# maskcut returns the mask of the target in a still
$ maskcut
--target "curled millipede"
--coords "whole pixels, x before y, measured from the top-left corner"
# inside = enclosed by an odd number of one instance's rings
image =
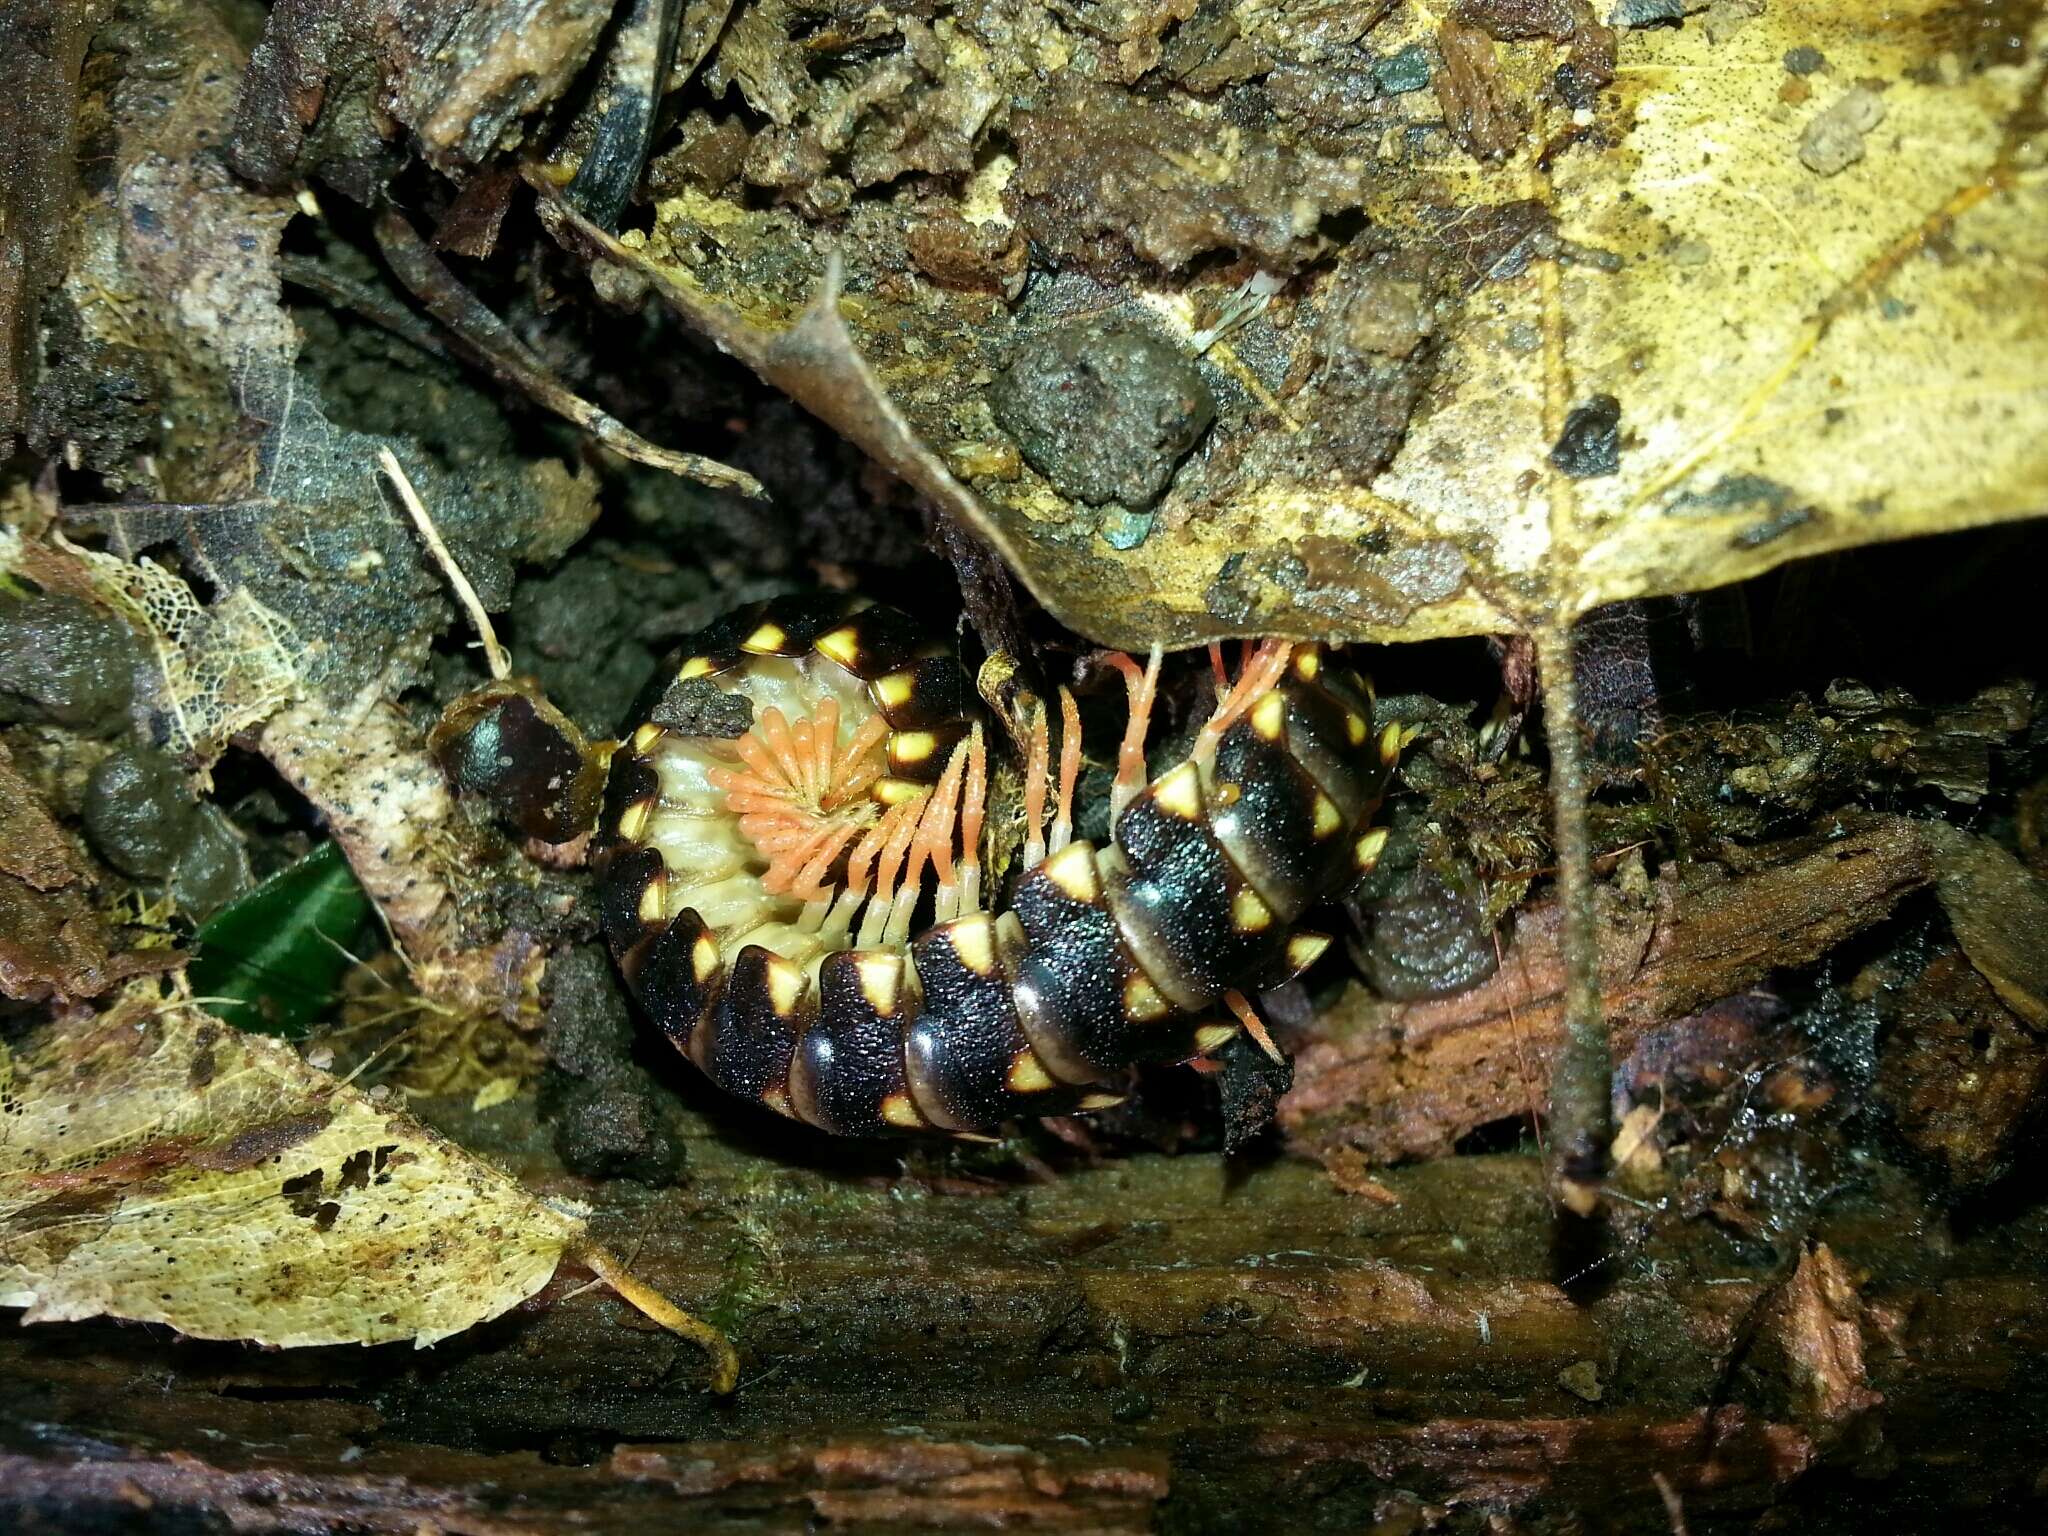
[[[781,598],[738,611],[691,638],[662,677],[668,692],[612,758],[596,864],[607,938],[637,1001],[683,1053],[725,1090],[832,1133],[982,1132],[1014,1118],[1107,1107],[1132,1064],[1192,1060],[1246,1030],[1273,1049],[1244,994],[1297,976],[1331,941],[1293,926],[1305,910],[1373,865],[1386,833],[1368,828],[1399,746],[1395,727],[1376,733],[1366,684],[1329,664],[1322,647],[1267,640],[1250,647],[1234,681],[1212,647],[1218,701],[1186,758],[1147,786],[1143,745],[1161,658],[1110,657],[1128,684],[1131,709],[1111,796],[1112,842],[1099,849],[1072,836],[1073,793],[1080,762],[1077,711],[1063,688],[1056,769],[1047,708],[1030,715],[1023,792],[1023,870],[1003,911],[988,910],[982,885],[988,786],[987,737],[959,662],[897,611],[844,598]],[[746,696],[744,733],[726,736],[705,725],[704,693]]]

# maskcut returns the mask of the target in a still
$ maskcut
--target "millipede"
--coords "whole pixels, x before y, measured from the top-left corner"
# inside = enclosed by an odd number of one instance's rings
[[[1243,1031],[1277,1055],[1247,995],[1299,976],[1332,941],[1297,925],[1304,912],[1373,867],[1387,834],[1370,826],[1400,746],[1397,727],[1375,730],[1370,688],[1316,643],[1249,642],[1234,678],[1211,647],[1216,701],[1186,757],[1147,784],[1145,744],[1162,658],[1107,657],[1125,679],[1130,709],[1111,788],[1109,840],[1100,848],[1073,833],[1081,750],[1078,710],[1070,690],[1058,689],[1057,754],[1050,705],[1033,699],[1022,710],[1022,849],[1006,903],[982,885],[989,837],[990,731],[960,661],[899,611],[848,597],[777,598],[733,612],[687,640],[658,676],[657,702],[612,756],[595,861],[604,930],[623,977],[645,1013],[683,1054],[725,1091],[839,1136],[929,1132],[973,1137],[1017,1119],[1110,1107],[1133,1066],[1207,1057]],[[730,708],[680,707],[685,692]]]

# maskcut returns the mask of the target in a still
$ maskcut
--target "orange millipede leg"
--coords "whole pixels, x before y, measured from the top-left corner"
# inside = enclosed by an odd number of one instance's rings
[[[797,875],[794,882],[794,891],[808,901],[819,901],[829,896],[829,888],[824,885],[824,878],[832,863],[853,839],[859,828],[843,824],[830,828],[832,836],[823,842],[816,853]]]
[[[1078,708],[1070,691],[1064,685],[1059,689],[1062,711],[1062,724],[1058,792],[1049,849],[1050,853],[1057,853],[1067,846],[1072,837],[1072,811],[1081,758],[1080,726]]]
[[[899,942],[907,930],[924,869],[928,863],[937,881],[934,919],[942,921],[953,916],[957,901],[953,852],[953,831],[969,745],[965,740],[956,744],[941,779],[926,803],[916,830],[902,882],[903,896],[885,931],[884,942]]]
[[[759,714],[756,733],[768,749],[781,778],[787,783],[801,783],[802,768],[789,722],[779,709],[771,706]]]
[[[983,728],[978,721],[971,730],[968,765],[960,816],[960,855],[959,912],[980,911],[980,850],[983,833],[987,788],[987,760]]]
[[[865,721],[837,758],[830,773],[830,784],[820,802],[825,809],[835,809],[862,794],[883,774],[883,762],[876,752],[888,735],[889,727],[881,716],[873,715]]]
[[[1276,687],[1284,674],[1293,646],[1290,641],[1270,640],[1259,644],[1249,657],[1234,685],[1199,732],[1191,757],[1204,766],[1212,762],[1222,735],[1257,702]]]
[[[1024,811],[1026,834],[1023,853],[1023,868],[1031,869],[1044,860],[1047,851],[1044,833],[1044,815],[1050,768],[1049,715],[1046,705],[1041,700],[1033,713],[1025,776]]]
[[[890,828],[877,864],[875,888],[862,922],[859,944],[862,948],[877,947],[882,941],[899,896],[898,880],[922,816],[924,805],[922,800],[908,800],[888,810],[879,826]],[[910,896],[915,899],[914,886]]]
[[[1111,826],[1115,825],[1125,808],[1142,790],[1146,781],[1144,745],[1164,650],[1155,643],[1142,674],[1133,659],[1120,653],[1105,658],[1124,675],[1128,694],[1128,719],[1125,733],[1119,749],[1118,764],[1111,795]]]
[[[1275,1063],[1284,1063],[1286,1059],[1271,1037],[1264,1024],[1241,991],[1232,990],[1224,993],[1224,1000],[1251,1037]]]
[[[806,768],[806,785],[813,800],[821,805],[832,786],[832,773],[837,744],[839,709],[837,700],[827,696],[819,705],[809,721],[810,747]]]

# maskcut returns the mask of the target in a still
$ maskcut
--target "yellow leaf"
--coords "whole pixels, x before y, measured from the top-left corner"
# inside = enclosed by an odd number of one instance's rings
[[[290,1346],[411,1339],[424,1346],[502,1312],[540,1289],[582,1229],[579,1220],[543,1206],[507,1177],[303,1062],[283,1043],[239,1033],[194,1007],[162,1004],[143,991],[84,1025],[48,1025],[0,1060],[0,1093],[7,1109],[0,1145],[0,1303],[28,1307],[26,1321],[65,1321],[105,1314],[166,1324],[187,1334]]]
[[[148,988],[134,988],[106,1013],[43,1024],[0,1053],[0,1305],[23,1307],[28,1323],[108,1316],[164,1324],[197,1338],[244,1339],[277,1347],[412,1340],[422,1347],[502,1313],[537,1292],[569,1256],[620,1288],[616,1261],[589,1244],[581,1218],[541,1203],[508,1176],[304,1061],[282,1041],[240,1033],[193,1005],[165,1001]],[[730,1388],[731,1350],[711,1330],[669,1307],[658,1319],[714,1348],[720,1381]]]
[[[1100,643],[1133,650],[1243,634],[1370,642],[1538,628],[1618,598],[1696,590],[1752,576],[1793,557],[2048,511],[2048,297],[2040,258],[2048,195],[2035,148],[2045,67],[2035,51],[1979,60],[1953,0],[1779,0],[1733,33],[1696,24],[1623,31],[1615,84],[1577,121],[1541,85],[1562,55],[1543,39],[1499,47],[1500,77],[1531,125],[1505,162],[1483,165],[1440,136],[1388,158],[1370,175],[1372,235],[1287,278],[1285,296],[1238,330],[1197,323],[1246,304],[1230,278],[1175,275],[1097,283],[1087,313],[1134,315],[1181,341],[1226,409],[1136,537],[988,447],[1004,440],[988,384],[1058,310],[905,284],[854,240],[696,191],[661,203],[653,232],[616,241],[556,211],[587,250],[637,270],[702,329],[991,541],[1059,620]],[[1434,308],[1394,350],[1429,333],[1433,368],[1387,463],[1313,380],[1359,358],[1326,335],[1328,316],[1386,241],[1432,261]],[[1612,472],[1577,479],[1549,457],[1573,410],[1608,395],[1619,405],[1619,446]],[[843,246],[849,285],[801,316],[803,295]],[[1847,122],[1861,158],[1813,154],[1817,119]],[[1492,226],[1527,232],[1515,262],[1472,256]],[[1828,68],[1808,81],[1787,72],[1788,49],[1823,48]],[[988,469],[964,485],[947,463]]]

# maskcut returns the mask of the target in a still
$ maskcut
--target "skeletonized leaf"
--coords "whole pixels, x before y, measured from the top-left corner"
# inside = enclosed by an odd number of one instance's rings
[[[732,1354],[716,1334],[639,1289],[587,1240],[582,1220],[541,1203],[506,1175],[303,1061],[284,1043],[238,1032],[201,1010],[136,988],[105,1014],[46,1023],[0,1052],[0,1305],[26,1307],[25,1321],[69,1321],[104,1315],[166,1324],[188,1335],[290,1346],[413,1340],[422,1347],[499,1314],[535,1293],[571,1253],[660,1320],[719,1352],[718,1378],[730,1389]]]

